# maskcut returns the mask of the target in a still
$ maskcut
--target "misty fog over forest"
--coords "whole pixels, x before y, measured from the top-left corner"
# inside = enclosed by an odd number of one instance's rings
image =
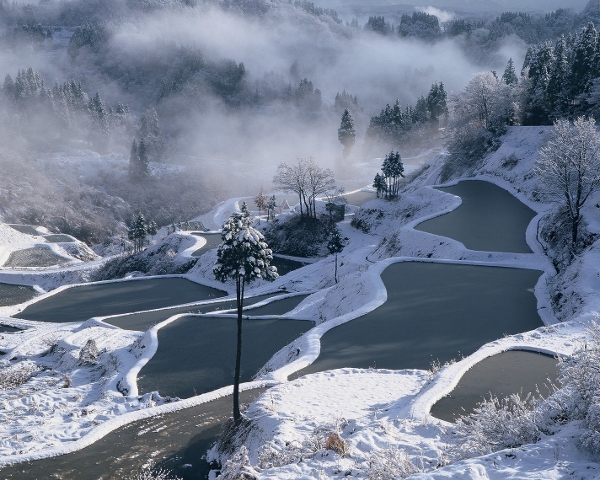
[[[414,6],[365,3],[351,6],[307,1],[245,0],[48,0],[35,3],[0,1],[0,73],[4,79],[0,101],[0,208],[5,222],[33,223],[70,233],[92,244],[123,233],[135,212],[141,211],[161,226],[194,217],[226,197],[253,195],[262,186],[269,191],[277,164],[300,156],[313,157],[321,165],[334,169],[343,184],[342,147],[336,135],[344,108],[350,109],[356,126],[356,145],[345,166],[384,155],[393,147],[406,156],[416,153],[424,140],[439,145],[443,140],[435,127],[419,128],[408,142],[368,137],[370,120],[398,100],[401,111],[412,112],[419,99],[440,82],[450,97],[464,87],[476,71],[502,71],[512,58],[519,73],[529,46],[578,31],[588,21],[600,18],[597,8],[580,11],[584,4],[545,4],[545,11],[500,13],[505,6],[516,10],[516,2],[480,2],[468,12],[458,1],[437,6],[416,2]],[[142,179],[132,176],[129,161],[133,142],[143,141],[150,173]]]

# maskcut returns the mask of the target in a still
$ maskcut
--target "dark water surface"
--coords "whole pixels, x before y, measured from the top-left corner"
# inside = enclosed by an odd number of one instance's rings
[[[348,204],[356,206],[361,206],[368,201],[378,198],[375,192],[359,191],[353,193],[344,195],[348,202]]]
[[[160,308],[172,305],[212,299],[225,295],[225,292],[181,278],[157,278],[85,285],[67,289],[31,305],[15,316],[25,319],[50,322],[62,322],[83,321],[95,316],[115,315],[140,310]]]
[[[28,286],[8,284],[0,283],[0,306],[16,305],[27,301],[35,297],[36,291],[32,287]]]
[[[244,312],[244,315],[253,316],[279,315],[283,315],[292,310],[302,302],[309,295],[297,295],[295,296],[272,302],[266,305],[255,308],[251,308]]]
[[[0,468],[0,478],[20,480],[46,479],[87,480],[132,478],[134,473],[152,458],[161,467],[186,480],[208,479],[209,465],[202,458],[217,439],[222,426],[232,414],[232,397],[228,396],[205,404],[179,411],[135,422],[114,431],[92,445],[72,454]],[[240,393],[240,401],[248,404],[262,393],[265,389],[257,389]]]
[[[196,232],[192,232],[193,235],[205,238],[207,243],[192,253],[192,257],[193,256],[197,257],[202,255],[211,249],[216,248],[221,244],[222,240],[221,233],[210,233]]]
[[[372,312],[330,330],[321,339],[321,354],[315,362],[296,375],[346,367],[400,369],[413,368],[428,369],[434,359],[443,362],[469,355],[484,344],[503,336],[531,330],[543,325],[536,309],[536,300],[532,290],[541,272],[529,270],[462,265],[410,262],[392,264],[381,274],[388,293],[388,300]]]
[[[221,310],[230,310],[236,308],[236,299],[230,299],[219,302],[203,305],[196,305],[168,308],[163,310],[155,311],[134,313],[126,315],[111,317],[104,320],[107,323],[126,329],[144,331],[153,326],[177,314],[188,313],[206,313]],[[245,308],[253,304],[272,297],[280,293],[264,295],[246,298],[243,304]]]
[[[158,330],[158,351],[141,370],[138,376],[138,388],[141,393],[157,390],[163,396],[174,396],[186,398],[233,384],[235,362],[237,322],[235,318],[190,316],[181,318]],[[248,381],[280,349],[314,326],[314,322],[287,320],[243,320],[243,341],[241,367],[241,382]]]
[[[512,350],[489,357],[478,363],[465,373],[454,390],[447,396],[438,401],[431,409],[431,414],[440,419],[452,422],[460,415],[465,415],[472,413],[477,404],[485,398],[489,399],[491,394],[500,398],[516,393],[522,394],[522,398],[530,392],[539,397],[537,390],[543,396],[550,394],[549,383],[556,384],[559,371],[557,361],[554,357],[534,352],[518,350]]]
[[[462,203],[459,207],[451,212],[416,225],[415,229],[454,239],[463,243],[467,249],[483,251],[531,253],[531,248],[526,244],[525,233],[528,225],[536,213],[505,190],[491,183],[483,181],[463,181],[454,186],[439,188],[439,190],[461,197]]]

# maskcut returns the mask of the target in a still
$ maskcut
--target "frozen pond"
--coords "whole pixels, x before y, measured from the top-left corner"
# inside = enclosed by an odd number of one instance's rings
[[[414,227],[419,230],[454,239],[463,243],[466,248],[473,250],[503,252],[532,253],[525,240],[525,233],[528,225],[536,213],[505,190],[491,183],[483,181],[463,181],[454,186],[439,188],[439,190],[461,197],[463,203],[451,212],[424,222]]]
[[[484,344],[503,336],[531,330],[543,325],[537,313],[533,288],[541,272],[529,270],[462,265],[413,262],[391,264],[381,275],[387,289],[388,299],[384,304],[367,314],[330,330],[321,338],[321,353],[315,362],[298,374],[304,374],[344,367],[398,369],[414,368],[427,370],[435,359],[443,362],[469,355]]]
[[[16,305],[27,301],[35,297],[36,293],[34,289],[28,286],[0,283],[0,306]]]
[[[276,267],[279,275],[282,276],[288,273],[309,264],[304,262],[274,256],[273,261],[270,263]]]
[[[556,359],[550,356],[528,351],[512,350],[489,357],[476,364],[467,372],[463,376],[456,387],[450,394],[439,401],[432,407],[431,414],[440,419],[452,422],[460,415],[472,413],[477,404],[485,398],[490,399],[490,394],[501,398],[517,393],[525,395],[530,392],[536,395],[538,390],[541,395],[546,396],[550,393],[549,387],[550,383],[556,384],[559,371]]]
[[[157,390],[163,396],[186,398],[233,384],[236,346],[237,319],[231,318],[200,316],[190,316],[181,318],[158,330],[158,350],[138,374],[138,388],[141,393]],[[243,320],[243,340],[241,370],[241,382],[249,381],[252,377],[276,352],[314,326],[314,322],[287,320]]]
[[[124,479],[133,478],[135,472],[152,458],[160,466],[171,471],[175,475],[185,480],[208,479],[209,465],[201,458],[217,439],[222,426],[232,414],[232,397],[228,396],[211,402],[176,412],[134,422],[112,432],[92,445],[72,454],[5,467],[0,470],[2,478],[15,480],[55,478],[85,480],[112,479]],[[240,393],[240,402],[245,404],[254,400],[265,389],[257,389]]]
[[[23,319],[51,322],[66,322],[83,321],[95,316],[115,315],[142,310],[161,308],[173,305],[202,301],[224,296],[225,292],[193,282],[183,278],[155,278],[86,285],[70,288],[41,300],[29,306],[15,316]]]

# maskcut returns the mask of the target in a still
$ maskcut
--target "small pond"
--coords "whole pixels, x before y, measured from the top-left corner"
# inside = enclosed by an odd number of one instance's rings
[[[190,316],[182,318],[158,330],[158,350],[140,372],[138,378],[138,388],[141,393],[157,390],[163,396],[174,396],[186,398],[233,384],[236,344],[237,320],[233,318]],[[252,377],[276,352],[314,326],[314,322],[287,320],[243,320],[243,343],[241,367],[241,382],[249,381]]]
[[[290,272],[305,266],[309,264],[304,262],[274,256],[273,260],[271,264],[276,267],[279,275],[282,276]]]
[[[210,468],[208,464],[202,457],[218,438],[221,428],[232,414],[232,397],[228,396],[204,404],[159,416],[133,422],[110,433],[93,444],[77,452],[52,458],[9,466],[0,469],[1,478],[14,480],[55,478],[85,480],[133,478],[136,472],[151,459],[157,462],[157,466],[173,472],[177,477],[187,480],[207,479]],[[265,390],[256,389],[240,393],[240,402],[247,405]]]
[[[25,267],[46,267],[62,265],[71,261],[54,253],[50,248],[39,247],[30,248],[16,251],[10,254],[8,259],[3,266],[16,268]]]
[[[87,285],[70,288],[41,300],[29,306],[15,316],[26,319],[50,322],[64,322],[83,321],[95,316],[114,315],[143,310],[162,308],[167,306],[206,300],[223,296],[225,292],[181,278],[155,278]]]
[[[525,233],[528,225],[536,213],[505,190],[491,183],[483,181],[463,181],[454,186],[438,188],[443,191],[461,197],[463,203],[451,212],[416,225],[415,229],[454,239],[463,243],[467,249],[483,251],[531,253],[531,249],[526,242]]]
[[[66,243],[75,242],[76,240],[72,237],[68,235],[62,234],[54,234],[52,235],[44,235],[44,238],[47,242],[52,243]]]
[[[522,399],[529,391],[537,396],[546,396],[550,394],[549,384],[556,384],[559,371],[556,359],[551,356],[528,351],[512,350],[489,357],[478,363],[465,373],[454,390],[447,396],[438,401],[431,409],[431,415],[453,423],[458,416],[472,413],[478,404],[492,395],[501,398],[517,393],[521,394]]]
[[[3,333],[16,333],[22,331],[23,329],[18,328],[4,325],[0,325],[0,332]]]
[[[344,367],[398,369],[414,368],[427,370],[435,359],[442,363],[471,354],[484,344],[503,336],[531,330],[543,325],[537,313],[533,288],[541,272],[529,270],[435,263],[403,262],[390,265],[381,275],[389,296],[385,303],[368,314],[329,330],[321,339],[321,354],[315,362],[296,375]]]
[[[32,287],[28,286],[0,283],[0,306],[8,306],[23,303],[35,297],[36,291]]]
[[[10,227],[22,233],[30,235],[36,236],[40,235],[40,233],[34,226],[30,225],[13,224],[9,224]]]

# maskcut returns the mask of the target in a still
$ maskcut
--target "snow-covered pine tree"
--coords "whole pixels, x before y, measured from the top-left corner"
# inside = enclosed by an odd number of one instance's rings
[[[213,269],[213,273],[218,281],[225,283],[229,280],[234,280],[236,285],[237,313],[237,341],[233,399],[233,413],[234,421],[237,422],[242,418],[239,406],[239,392],[242,340],[242,320],[245,284],[246,285],[257,279],[272,281],[278,277],[277,270],[271,263],[273,259],[272,253],[262,234],[252,226],[254,220],[244,201],[239,212],[234,212],[223,225],[221,233],[222,241],[217,251],[217,259]]]
[[[356,134],[354,127],[354,122],[349,110],[345,109],[342,115],[340,128],[338,130],[338,138],[340,142],[344,148],[343,153],[343,157],[346,158],[349,154],[355,142]]]
[[[386,199],[392,199],[398,197],[399,187],[399,180],[404,177],[404,169],[399,152],[395,152],[391,151],[385,158],[382,167],[383,177],[386,185],[385,196]]]
[[[513,85],[518,83],[518,78],[515,69],[514,62],[511,57],[508,62],[502,77],[503,82],[508,85]]]
[[[275,195],[273,195],[269,198],[267,206],[267,222],[271,219],[275,219],[275,210],[277,207],[276,199]]]
[[[379,198],[386,192],[387,188],[387,186],[384,177],[378,173],[377,173],[375,177],[372,185],[376,190],[376,194],[378,199]]]

